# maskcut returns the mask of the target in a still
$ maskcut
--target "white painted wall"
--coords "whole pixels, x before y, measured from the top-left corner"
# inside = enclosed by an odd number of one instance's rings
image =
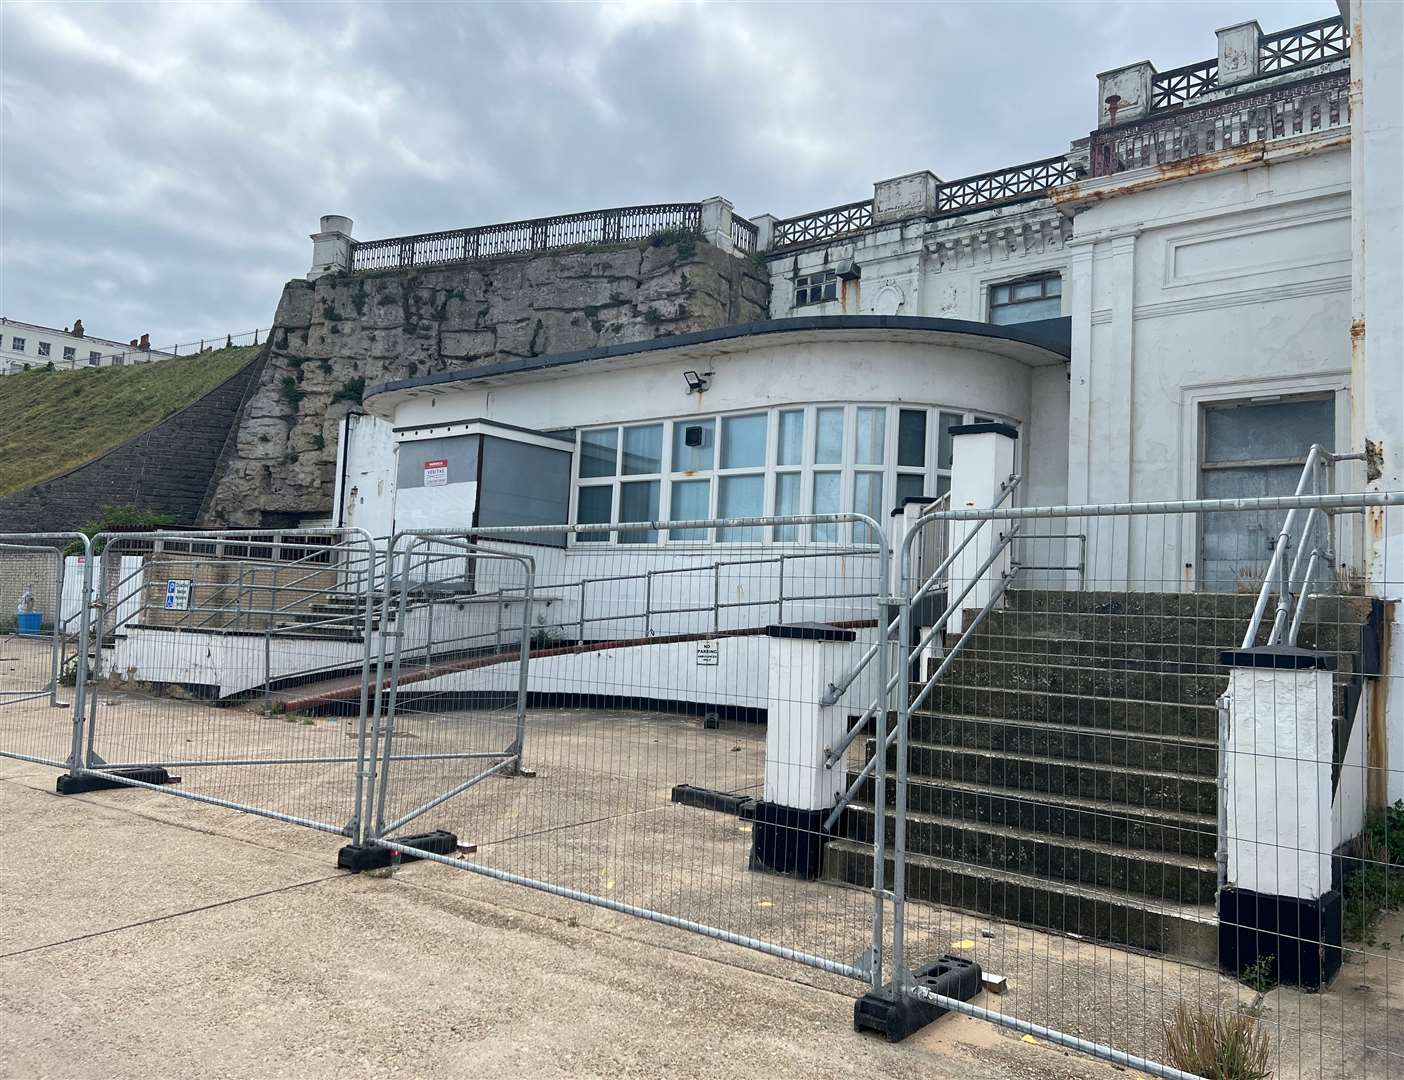
[[[1223,702],[1229,710],[1226,808],[1228,884],[1266,894],[1315,899],[1331,888],[1332,812],[1332,672],[1312,670],[1298,671],[1234,668]]]
[[[408,398],[393,408],[396,427],[453,423],[478,416],[542,431],[608,423],[712,413],[791,403],[834,402],[912,402],[977,412],[1023,423],[1029,418],[1030,367],[1012,356],[979,349],[956,337],[916,333],[901,341],[895,332],[793,334],[784,344],[765,337],[717,343],[705,361],[714,373],[708,392],[687,394],[682,371],[698,367],[698,358],[690,353],[685,360],[669,351],[596,363],[574,365],[513,379],[469,382],[436,395]],[[367,408],[385,409],[372,397]]]
[[[335,502],[339,512],[338,527],[363,528],[373,537],[388,536],[393,530],[396,476],[395,461],[395,439],[392,425],[383,418],[367,414],[349,414],[343,419],[337,453],[337,486]]]
[[[1266,164],[1136,188],[1143,169],[1080,185],[1108,196],[1076,206],[1071,277],[1073,354],[1070,376],[1068,494],[1071,503],[1197,498],[1201,407],[1208,402],[1320,390],[1338,395],[1337,446],[1349,445],[1350,178],[1348,149],[1330,134],[1277,143]],[[1186,588],[1195,581],[1196,540],[1187,520],[1181,532],[1147,545],[1144,521],[1123,532],[1098,573],[1106,588],[1147,578],[1169,588],[1177,569]],[[1109,197],[1122,184],[1133,188]]]
[[[1352,31],[1352,169],[1353,189],[1352,245],[1355,256],[1352,302],[1353,377],[1357,380],[1355,449],[1362,450],[1368,441],[1379,447],[1381,475],[1368,486],[1375,491],[1404,491],[1404,306],[1400,299],[1404,294],[1404,96],[1400,92],[1400,73],[1404,68],[1404,5],[1383,0],[1351,0],[1345,7]],[[1366,570],[1377,594],[1393,602],[1387,613],[1389,640],[1393,642],[1382,677],[1390,683],[1384,696],[1386,744],[1377,760],[1386,768],[1381,794],[1390,802],[1404,797],[1404,509],[1376,512],[1367,534]]]

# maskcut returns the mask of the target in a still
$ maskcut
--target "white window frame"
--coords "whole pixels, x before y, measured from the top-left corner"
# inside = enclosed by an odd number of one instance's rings
[[[590,530],[604,539],[580,541],[579,534],[571,534],[568,544],[587,550],[620,543],[618,526],[621,522],[622,483],[654,481],[659,484],[657,521],[670,521],[674,482],[706,479],[709,483],[707,519],[719,518],[721,480],[731,477],[762,475],[762,517],[775,515],[778,475],[793,474],[800,476],[798,516],[814,514],[814,478],[817,473],[836,472],[839,476],[839,511],[853,512],[857,472],[881,473],[883,515],[896,506],[897,475],[923,475],[922,497],[934,499],[949,488],[950,468],[939,461],[941,414],[959,418],[958,423],[997,421],[1020,427],[1020,421],[955,406],[905,402],[817,402],[780,404],[721,412],[583,426],[576,431],[569,505],[572,524],[578,524],[580,491],[585,488],[610,489],[611,520]],[[629,543],[630,548],[762,543],[783,546],[849,544],[853,529],[845,524],[831,538],[815,539],[822,526],[802,526],[799,539],[778,539],[779,525],[761,530],[757,538],[717,540],[713,529],[706,538],[674,538],[670,529],[660,529],[655,540]],[[722,468],[723,421],[753,415],[767,416],[764,465]],[[676,427],[709,422],[714,426],[713,460],[711,469],[684,472],[673,469]],[[660,473],[621,474],[625,429],[661,425],[662,433]],[[876,408],[884,410],[883,464],[857,465],[857,409]],[[900,413],[905,410],[926,412],[924,466],[897,466]],[[590,432],[615,430],[615,466],[612,476],[580,477],[584,437]],[[816,464],[817,414],[822,407],[842,409],[842,449],[839,463]],[[779,465],[780,413],[794,411],[803,414],[800,464]]]
[[[40,357],[49,357],[51,344],[50,342],[40,341],[37,344],[38,351],[37,355]]]

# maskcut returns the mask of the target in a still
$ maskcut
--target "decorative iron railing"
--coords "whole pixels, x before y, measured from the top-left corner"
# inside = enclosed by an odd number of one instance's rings
[[[432,266],[499,256],[595,244],[610,244],[641,240],[668,230],[699,231],[701,223],[701,203],[674,203],[617,208],[352,244],[352,271],[361,271],[416,266]]]
[[[1262,74],[1276,74],[1296,68],[1342,58],[1349,55],[1350,36],[1342,18],[1336,16],[1260,37],[1259,69]]]
[[[1157,73],[1153,78],[1151,107],[1152,111],[1182,104],[1217,87],[1218,69],[1217,57],[1207,60]]]
[[[1349,125],[1349,70],[1337,70],[1277,87],[1190,106],[1093,133],[1090,148],[1092,176],[1106,176],[1137,168],[1174,164],[1196,156],[1256,142],[1265,142]]]
[[[1259,75],[1275,75],[1349,56],[1350,36],[1342,18],[1337,16],[1261,36],[1259,40]],[[1156,111],[1182,105],[1218,88],[1218,59],[1213,58],[1158,73],[1153,77],[1151,110]]]
[[[984,208],[1041,197],[1048,189],[1076,178],[1075,165],[1065,156],[1057,156],[948,182],[937,186],[936,212],[943,214]]]
[[[1077,178],[1076,165],[1065,156],[1057,156],[942,183],[937,186],[933,217],[979,210],[1042,197],[1049,188]],[[771,250],[827,241],[862,231],[873,224],[873,200],[865,200],[775,222]]]
[[[743,254],[753,254],[757,251],[758,228],[755,224],[744,218],[732,215],[731,240],[737,252]]]
[[[869,199],[833,207],[792,218],[776,221],[773,228],[771,249],[775,249],[831,239],[860,231],[870,226],[872,222],[873,201]]]

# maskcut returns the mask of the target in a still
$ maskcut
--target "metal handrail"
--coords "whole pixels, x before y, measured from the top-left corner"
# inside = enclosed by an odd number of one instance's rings
[[[898,626],[898,619],[894,617],[888,625],[886,631],[860,658],[846,676],[835,683],[830,683],[820,701],[821,706],[833,706],[876,655],[882,643]],[[948,554],[906,603],[915,604],[921,601],[947,573],[950,567],[983,527],[983,522],[970,530],[956,549]],[[988,510],[998,510],[1023,480],[1021,474],[1011,474],[1001,485],[999,495]],[[935,515],[948,511],[936,509],[926,512],[912,524],[911,531],[915,532],[936,519]],[[876,699],[854,726],[861,727],[877,707]],[[851,732],[841,745],[846,748],[854,736]],[[949,492],[943,501],[949,507]],[[935,504],[939,509],[943,500],[937,499]]]
[[[1277,599],[1267,645],[1294,644],[1302,622],[1307,589],[1321,559],[1329,555],[1329,508],[1321,505],[1292,506],[1286,515],[1269,561],[1254,609],[1240,647],[1248,650],[1255,645],[1274,590],[1274,579],[1278,580]],[[1342,460],[1363,460],[1363,453],[1334,454],[1316,443],[1309,448],[1293,497],[1299,499],[1309,495],[1320,496],[1320,470],[1331,468]],[[1323,524],[1328,530],[1327,549],[1315,548],[1310,551],[1305,572],[1298,585],[1299,573],[1313,533]],[[1299,512],[1306,508],[1306,518],[1299,531],[1297,525]],[[1286,554],[1295,544],[1297,551],[1289,567]]]
[[[831,769],[865,726],[868,718],[893,690],[905,680],[912,662],[919,662],[926,647],[945,627],[962,602],[982,579],[984,574],[1010,545],[1018,534],[1019,526],[1015,525],[1003,536],[977,570],[972,573],[970,581],[959,597],[949,603],[937,623],[927,631],[911,650],[904,652],[902,663],[895,674],[890,676],[883,691],[860,720],[850,728],[837,747],[826,751],[826,766]],[[876,751],[832,809],[822,826],[822,831],[829,831],[855,796],[863,781],[875,766],[877,754],[885,751],[897,737],[901,725],[887,736],[883,747]],[[1007,572],[1001,576],[1001,584],[957,643],[959,648],[972,629],[981,622],[1007,587],[1009,576]],[[932,681],[944,673],[958,648],[953,647]],[[903,602],[902,613],[909,614],[911,604]],[[924,700],[930,684],[918,700]]]

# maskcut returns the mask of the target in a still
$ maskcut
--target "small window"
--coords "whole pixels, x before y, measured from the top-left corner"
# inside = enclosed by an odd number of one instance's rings
[[[795,306],[823,303],[837,298],[837,277],[834,270],[825,270],[796,277]]]
[[[99,366],[101,355],[99,351],[94,350],[88,352],[88,363],[92,366]]]
[[[1061,274],[1052,274],[993,286],[990,291],[990,322],[997,325],[1007,325],[1061,316]]]
[[[26,339],[23,337],[12,337],[11,342],[11,347],[13,351],[22,352],[26,351]]]
[[[38,343],[38,355],[42,357],[46,357],[50,355],[50,343],[42,341]]]
[[[76,351],[75,347],[64,347],[62,355],[64,361],[71,362],[75,360],[76,356]]]

